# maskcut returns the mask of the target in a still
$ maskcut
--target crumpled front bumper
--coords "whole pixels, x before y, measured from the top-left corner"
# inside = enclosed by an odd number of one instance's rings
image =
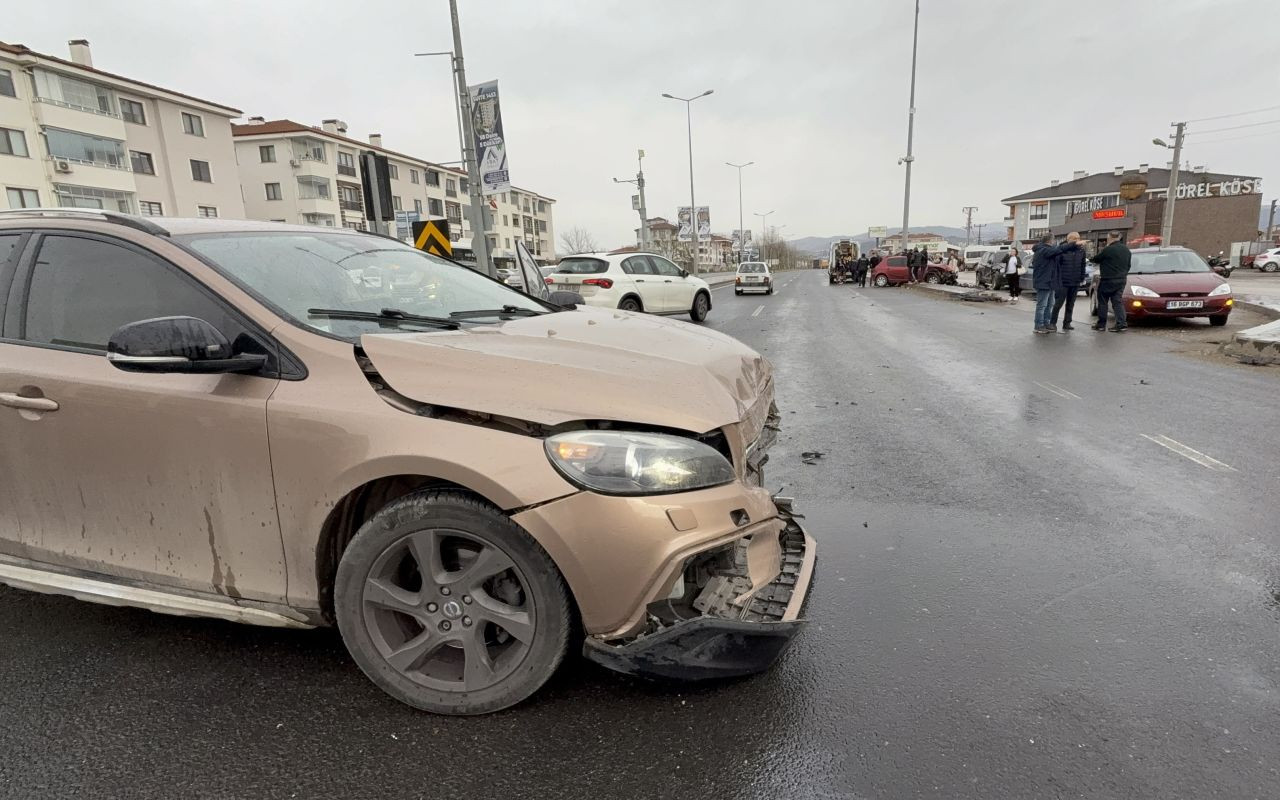
[[[696,617],[681,620],[629,640],[609,642],[589,636],[584,645],[585,657],[610,669],[630,675],[686,681],[736,677],[765,671],[776,662],[805,624],[801,615],[811,587],[816,557],[816,545],[792,515],[789,499],[775,498],[785,527],[778,536],[779,568],[776,576],[769,582],[731,604],[722,604]]]

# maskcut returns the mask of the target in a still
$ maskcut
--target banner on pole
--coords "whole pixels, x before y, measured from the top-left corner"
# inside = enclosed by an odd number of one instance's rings
[[[506,192],[511,189],[497,86],[497,80],[469,87],[475,153],[480,175],[483,195],[492,195]]]
[[[693,241],[693,229],[691,225],[691,207],[681,206],[678,210],[678,238],[682,241]],[[698,235],[700,240],[709,238],[711,231],[708,206],[698,206],[696,215]]]

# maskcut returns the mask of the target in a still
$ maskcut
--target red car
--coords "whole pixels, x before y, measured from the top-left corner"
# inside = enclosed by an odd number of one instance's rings
[[[1211,270],[1206,261],[1194,252],[1182,247],[1171,246],[1137,249],[1133,251],[1128,281],[1123,296],[1124,306],[1129,320],[1160,317],[1208,317],[1212,325],[1219,326],[1226,324],[1234,302],[1229,283]],[[1092,294],[1091,314],[1097,316],[1097,291]],[[1099,279],[1095,275],[1094,284],[1095,290]]]
[[[899,255],[885,257],[870,273],[869,278],[874,286],[883,287],[908,283],[911,278],[906,256]],[[926,264],[923,279],[926,283],[941,284],[956,284],[958,279],[958,270],[943,263],[931,263]]]

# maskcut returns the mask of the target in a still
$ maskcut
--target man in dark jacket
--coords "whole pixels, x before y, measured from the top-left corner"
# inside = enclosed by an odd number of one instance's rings
[[[1058,271],[1054,305],[1050,320],[1050,327],[1056,330],[1059,313],[1065,308],[1062,327],[1059,332],[1065,332],[1073,329],[1072,321],[1074,306],[1078,291],[1085,278],[1085,251],[1078,233],[1070,232],[1058,258]]]
[[[1051,245],[1051,237],[1045,236],[1033,248],[1033,285],[1036,291],[1036,304],[1034,326],[1034,333],[1048,333],[1050,317],[1054,304],[1057,281],[1057,256],[1060,249]]]
[[[1108,234],[1106,247],[1090,259],[1099,265],[1099,284],[1097,288],[1097,299],[1098,319],[1093,328],[1099,331],[1105,330],[1109,303],[1114,311],[1115,325],[1111,330],[1115,332],[1122,332],[1127,327],[1123,296],[1131,261],[1131,253],[1123,241],[1120,233],[1114,231]]]

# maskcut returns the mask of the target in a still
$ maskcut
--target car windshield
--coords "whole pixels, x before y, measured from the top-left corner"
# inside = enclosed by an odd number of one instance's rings
[[[762,263],[755,263],[747,262],[740,265],[738,269],[738,273],[763,273],[767,271],[766,265]]]
[[[1139,274],[1162,273],[1182,273],[1209,272],[1210,270],[1206,262],[1197,254],[1191,251],[1153,251],[1145,252],[1136,249],[1132,254],[1130,272]]]
[[[212,262],[222,271],[289,318],[308,328],[353,340],[365,333],[401,329],[439,329],[411,321],[395,318],[354,320],[309,314],[309,308],[381,314],[387,308],[407,316],[447,318],[456,313],[512,307],[521,311],[546,312],[548,307],[474,271],[397,242],[372,236],[316,232],[260,232],[192,234],[175,238]],[[473,316],[463,321],[469,324],[497,322],[498,317]]]
[[[597,274],[606,272],[609,264],[603,260],[595,258],[569,257],[561,261],[556,267],[555,272],[562,274]]]

